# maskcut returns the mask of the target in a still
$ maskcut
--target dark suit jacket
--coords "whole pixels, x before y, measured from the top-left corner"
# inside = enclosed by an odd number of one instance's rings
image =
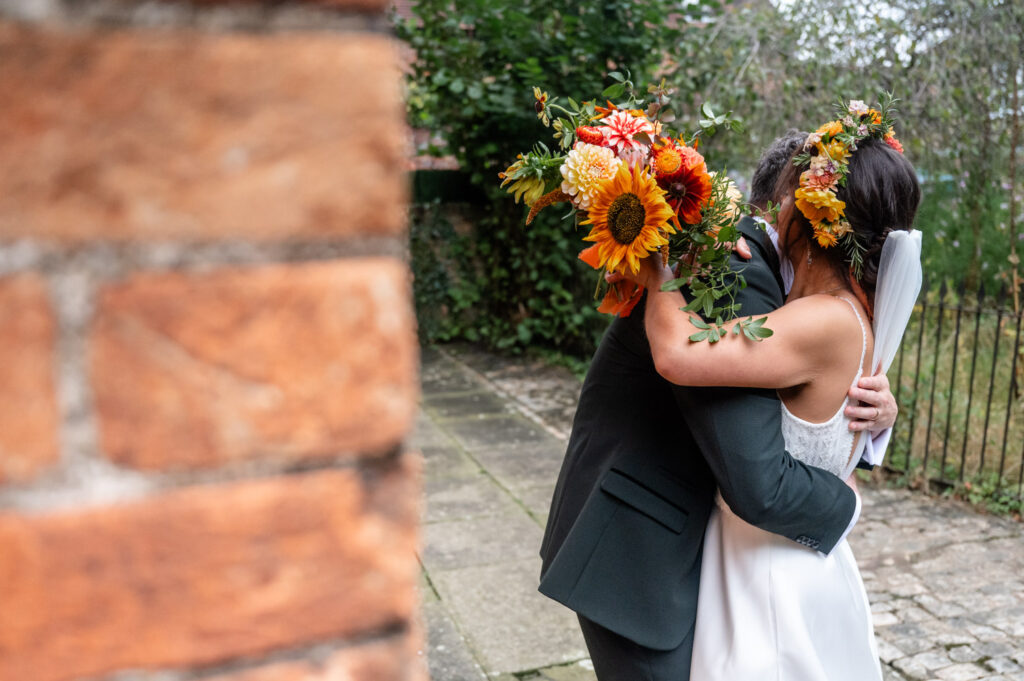
[[[644,329],[644,300],[628,318],[614,320],[603,338],[584,382],[565,457],[557,483],[541,551],[543,561],[540,591],[602,626],[650,649],[669,650],[678,647],[691,632],[695,622],[703,538],[717,486],[733,511],[747,522],[827,553],[834,547],[852,520],[856,495],[838,477],[795,460],[786,452],[780,429],[780,404],[774,390],[676,387],[656,373]],[[767,264],[768,246],[753,221],[746,217],[739,225],[754,253],[750,262],[733,256],[733,267],[742,269],[748,285],[738,296],[742,314],[764,314],[782,305],[783,295],[777,272]]]

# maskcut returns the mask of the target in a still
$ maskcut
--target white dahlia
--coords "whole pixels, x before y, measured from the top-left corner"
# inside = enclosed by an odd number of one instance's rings
[[[605,183],[615,177],[621,163],[612,149],[586,143],[578,142],[568,154],[560,169],[563,179],[561,191],[571,196],[575,206],[584,210],[588,209],[595,195]]]

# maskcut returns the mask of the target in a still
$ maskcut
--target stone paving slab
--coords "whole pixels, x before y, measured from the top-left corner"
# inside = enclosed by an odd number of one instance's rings
[[[574,613],[541,595],[536,589],[540,568],[539,556],[522,559],[432,573],[432,580],[442,600],[462,625],[471,645],[479,654],[482,665],[489,674],[517,673],[584,659],[587,653]]]
[[[422,609],[428,638],[427,654],[430,677],[435,681],[447,679],[462,681],[487,681],[487,676],[475,659],[465,638],[456,628],[454,621],[441,602],[436,600],[425,604]]]
[[[423,445],[418,446],[423,456],[424,466],[424,476],[428,484],[433,480],[472,478],[482,473],[480,465],[464,453],[462,449],[449,440],[447,444]]]
[[[525,446],[540,446],[545,445],[554,449],[564,448],[564,444],[547,432],[543,428],[521,416],[515,415],[505,416],[481,415],[457,420],[449,420],[444,422],[445,429],[469,452],[476,452],[484,450],[519,450]]]
[[[547,502],[550,502],[550,492],[560,470],[566,444],[558,440],[557,444],[546,442],[542,444],[527,444],[518,446],[511,452],[504,448],[479,448],[474,453],[474,458],[485,470],[507,488],[514,491],[530,488],[547,487],[549,491]]]
[[[569,371],[534,360],[500,357],[465,344],[423,349],[423,407],[412,442],[424,452],[426,480],[422,587],[432,679],[441,681],[596,681],[573,614],[536,592],[539,570],[537,550],[581,383]],[[871,601],[885,681],[1024,681],[1024,527],[1010,520],[978,513],[962,504],[869,483],[862,486],[864,511],[850,539]]]
[[[475,475],[463,477],[427,478],[425,482],[426,507],[423,514],[423,521],[428,524],[445,521],[468,520],[485,516],[521,515],[516,500],[495,484],[493,478],[479,470]]]
[[[422,553],[422,562],[433,582],[435,570],[448,570],[460,567],[486,565],[535,556],[542,540],[542,530],[524,511],[517,511],[480,518],[443,523],[432,523],[424,526],[424,547]],[[534,577],[535,583],[540,569]]]

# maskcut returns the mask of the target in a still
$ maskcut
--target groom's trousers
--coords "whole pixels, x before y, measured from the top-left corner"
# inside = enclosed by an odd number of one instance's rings
[[[656,650],[642,646],[578,615],[579,622],[599,681],[684,681],[689,678],[693,641],[693,629],[678,647],[669,651]]]

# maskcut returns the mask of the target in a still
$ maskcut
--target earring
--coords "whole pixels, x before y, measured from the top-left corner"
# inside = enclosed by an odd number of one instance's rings
[[[811,265],[813,261],[811,253],[809,247],[807,249],[807,265]]]

